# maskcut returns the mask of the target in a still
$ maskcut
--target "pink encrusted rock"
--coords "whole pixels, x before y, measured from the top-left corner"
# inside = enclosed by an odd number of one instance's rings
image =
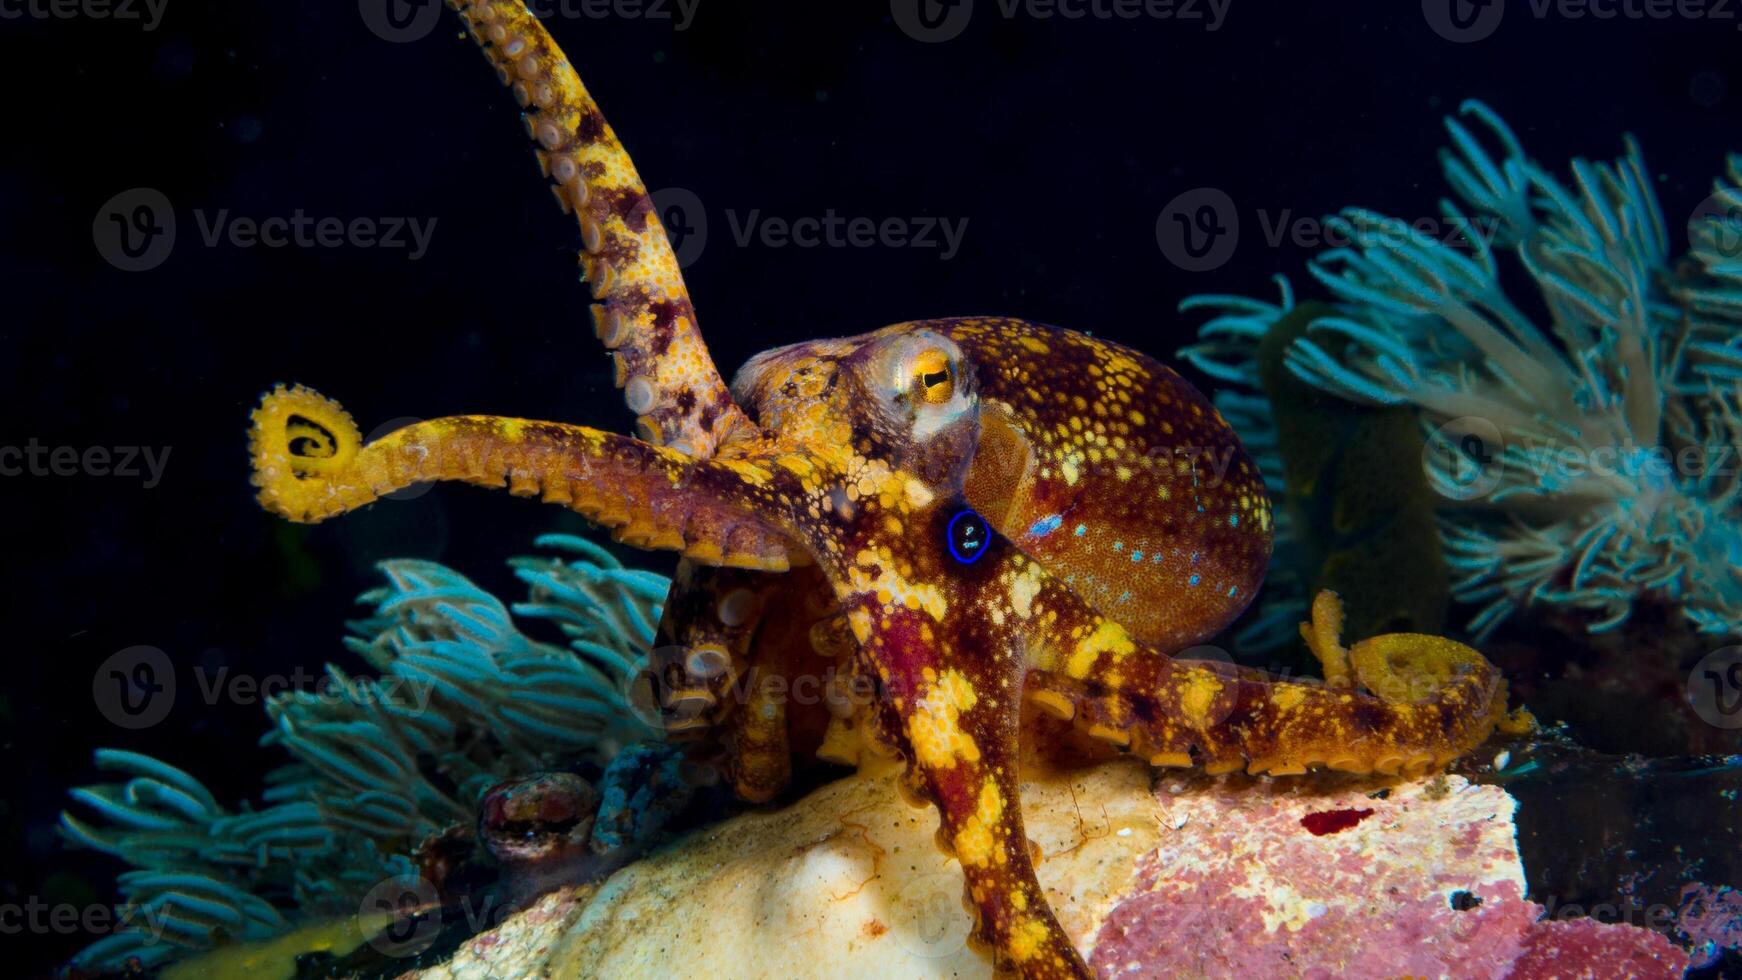
[[[1689,964],[1689,954],[1657,932],[1633,926],[1601,923],[1591,919],[1534,922],[1526,933],[1527,948],[1507,976],[1515,980],[1597,980],[1614,977],[1639,978],[1680,978]]]
[[[1658,934],[1631,926],[1539,922],[1542,907],[1523,900],[1524,878],[1514,839],[1514,801],[1504,791],[1451,776],[1390,786],[1323,779],[1276,781],[1189,776],[1163,779],[1157,794],[1163,836],[1157,848],[1139,859],[1136,892],[1116,906],[1099,932],[1091,961],[1099,975],[1112,978],[1261,976],[1314,978],[1339,976],[1508,977],[1676,977],[1687,963],[1686,954]],[[1567,953],[1581,942],[1592,954]],[[1339,817],[1370,810],[1358,820]]]

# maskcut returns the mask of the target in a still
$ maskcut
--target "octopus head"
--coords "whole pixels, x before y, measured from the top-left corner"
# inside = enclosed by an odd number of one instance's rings
[[[978,401],[975,368],[953,340],[935,331],[905,324],[853,338],[800,343],[758,354],[741,369],[732,386],[735,398],[763,427],[781,433],[825,455],[843,452],[883,460],[939,489],[960,489],[978,437]]]

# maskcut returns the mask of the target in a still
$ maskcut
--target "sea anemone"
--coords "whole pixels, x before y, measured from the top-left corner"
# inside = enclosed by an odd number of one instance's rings
[[[1327,229],[1348,241],[1313,258],[1307,271],[1327,292],[1332,304],[1287,351],[1285,364],[1296,376],[1331,394],[1363,404],[1414,406],[1423,420],[1426,476],[1441,500],[1441,536],[1456,600],[1478,605],[1468,629],[1482,637],[1523,607],[1543,604],[1577,611],[1591,633],[1616,629],[1644,602],[1672,607],[1702,634],[1742,634],[1742,513],[1737,512],[1742,431],[1742,155],[1729,157],[1726,175],[1689,225],[1689,254],[1672,264],[1664,221],[1639,147],[1630,137],[1614,165],[1573,160],[1571,188],[1527,157],[1514,134],[1490,108],[1471,100],[1459,108],[1500,144],[1497,157],[1457,117],[1445,120],[1453,145],[1440,158],[1456,199],[1441,200],[1441,212],[1463,241],[1450,245],[1405,222],[1353,207],[1327,219]],[[1257,390],[1254,350],[1265,331],[1295,306],[1286,280],[1280,305],[1229,296],[1193,297],[1181,306],[1219,311],[1182,355],[1216,379]],[[1231,404],[1263,440],[1267,421],[1236,391]],[[1502,286],[1522,271],[1535,293],[1515,300]]]
[[[262,807],[223,808],[201,782],[181,769],[132,751],[101,749],[95,765],[125,780],[70,791],[85,816],[62,812],[61,834],[71,842],[113,854],[135,868],[117,879],[130,915],[121,928],[78,953],[72,965],[88,971],[120,970],[134,957],[145,968],[227,942],[259,940],[285,931],[294,917],[355,913],[361,896],[383,880],[416,874],[410,855],[426,836],[457,823],[471,827],[484,792],[505,780],[585,764],[603,767],[626,746],[659,737],[627,704],[627,687],[651,642],[670,580],[654,573],[624,568],[607,550],[581,538],[547,534],[535,543],[571,557],[516,558],[510,563],[530,589],[529,601],[512,606],[514,616],[555,623],[569,640],[566,648],[527,637],[501,602],[453,570],[429,561],[395,560],[380,564],[388,583],[359,597],[374,610],[344,641],[380,675],[359,679],[331,664],[319,689],[288,692],[267,701],[273,726],[261,743],[282,747],[295,760],[267,774]]]

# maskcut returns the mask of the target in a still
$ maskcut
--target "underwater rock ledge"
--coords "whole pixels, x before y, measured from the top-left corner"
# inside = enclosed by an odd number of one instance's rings
[[[1138,762],[1122,759],[1067,773],[1037,771],[1022,787],[1028,833],[1044,852],[1038,876],[1067,933],[1098,974],[1106,977],[1396,975],[1482,977],[1680,977],[1688,954],[1650,929],[1585,921],[1539,921],[1543,907],[1523,899],[1524,873],[1515,842],[1514,801],[1504,790],[1448,775],[1416,782],[1325,776],[1287,780],[1150,771]],[[499,926],[464,943],[448,963],[405,976],[441,980],[513,976],[567,978],[708,975],[743,977],[989,977],[991,961],[969,947],[960,869],[934,847],[931,811],[906,805],[895,790],[897,767],[871,768],[823,787],[785,809],[748,813],[681,838],[597,885],[549,894]]]

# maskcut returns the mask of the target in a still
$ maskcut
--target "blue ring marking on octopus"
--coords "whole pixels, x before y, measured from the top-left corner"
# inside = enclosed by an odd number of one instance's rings
[[[973,564],[983,556],[991,539],[990,526],[984,518],[972,509],[964,509],[955,515],[949,523],[946,533],[946,542],[953,558],[961,564]]]

